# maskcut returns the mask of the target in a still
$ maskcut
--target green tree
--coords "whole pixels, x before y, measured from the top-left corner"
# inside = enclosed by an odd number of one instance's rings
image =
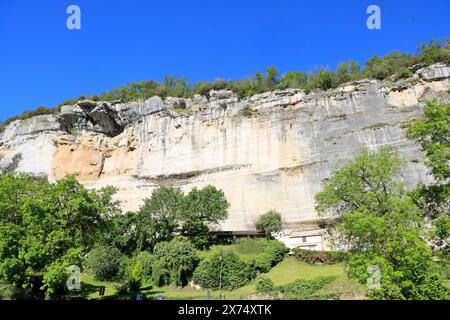
[[[96,280],[105,281],[115,280],[120,270],[120,263],[124,255],[116,247],[110,246],[97,246],[88,253],[86,260],[86,267],[91,271],[93,275]]]
[[[183,220],[182,227],[182,234],[187,237],[200,249],[204,248],[208,243],[208,233],[209,229],[207,224],[216,224],[226,219],[228,215],[229,204],[227,201],[223,191],[219,190],[213,186],[209,185],[201,189],[193,188],[184,199],[184,209],[180,218]]]
[[[198,259],[196,249],[194,245],[189,240],[182,237],[178,237],[169,242],[161,242],[156,245],[154,249],[154,256],[155,262],[153,266],[153,279],[155,284],[160,285],[167,285],[172,284],[180,286],[185,284],[186,276],[190,275],[197,265]]]
[[[279,80],[278,78],[279,72],[279,71],[276,67],[272,66],[267,68],[266,69],[266,75],[265,80],[266,84],[269,88],[273,88],[274,87],[278,84]]]
[[[305,88],[307,83],[307,73],[302,71],[297,71],[293,72],[288,72],[284,74],[281,80],[282,87],[287,88]]]
[[[272,234],[281,231],[282,227],[282,225],[281,214],[273,210],[270,211],[263,215],[256,221],[255,226],[257,230],[262,231],[264,232],[267,238],[270,238]]]
[[[52,185],[42,180],[37,180],[25,175],[17,176],[6,175],[0,177],[0,281],[3,285],[28,288],[35,279],[43,284],[42,289],[49,298],[66,290],[61,278],[67,278],[66,269],[69,265],[76,265],[81,266],[81,255],[92,247],[99,231],[105,227],[103,223],[105,216],[116,213],[116,205],[111,199],[113,189],[105,189],[98,191],[89,191],[77,182],[74,177],[68,177]]]
[[[338,214],[340,218],[337,223],[337,235],[335,239],[337,245],[348,250],[347,264],[350,276],[365,284],[371,275],[368,268],[372,266],[379,268],[381,276],[381,287],[370,288],[369,293],[372,298],[381,299],[441,299],[449,295],[440,281],[436,281],[435,275],[428,272],[431,265],[431,250],[421,237],[422,231],[421,225],[423,220],[420,211],[409,197],[402,183],[397,182],[401,161],[398,155],[389,148],[383,148],[378,152],[371,152],[365,149],[335,172],[325,184],[322,192],[316,195],[316,210],[321,214]]]
[[[420,143],[427,156],[427,164],[436,179],[443,181],[447,180],[450,176],[450,103],[445,104],[437,101],[429,101],[425,106],[424,111],[425,119],[413,121],[409,127],[408,136]]]
[[[137,229],[137,249],[140,250],[152,249],[156,243],[163,241],[169,241],[173,238],[173,234],[178,225],[178,220],[182,215],[184,196],[182,192],[179,188],[165,187],[160,187],[152,192],[151,197],[146,199],[143,206],[139,210],[137,213],[135,229]]]
[[[418,142],[421,146],[426,155],[427,159],[426,164],[435,178],[435,183],[428,185],[420,185],[410,194],[416,203],[423,211],[428,218],[435,219],[432,225],[436,228],[432,234],[435,243],[436,249],[440,249],[443,253],[450,251],[450,243],[449,239],[450,235],[450,184],[449,180],[450,174],[450,104],[441,103],[437,101],[429,101],[424,108],[424,119],[416,120],[410,124],[408,132],[408,137]]]

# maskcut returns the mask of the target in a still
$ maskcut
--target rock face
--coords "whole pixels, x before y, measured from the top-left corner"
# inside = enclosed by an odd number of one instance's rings
[[[406,162],[401,177],[409,187],[429,180],[420,147],[405,138],[405,123],[412,119],[420,117],[426,100],[435,98],[449,102],[450,68],[440,63],[417,71],[413,77],[398,82],[365,80],[349,83],[334,90],[306,93],[301,90],[291,89],[269,92],[242,99],[229,91],[212,91],[209,99],[197,95],[190,99],[166,98],[153,97],[145,101],[125,103],[84,101],[72,106],[65,106],[58,116],[40,116],[10,124],[0,136],[1,166],[7,165],[17,153],[22,153],[22,158],[17,170],[38,175],[46,175],[51,182],[70,174],[75,174],[82,183],[93,188],[112,185],[118,188],[117,198],[121,201],[124,210],[136,210],[153,189],[163,185],[179,186],[186,191],[211,184],[223,190],[231,205],[228,220],[218,227],[227,230],[253,230],[256,218],[271,209],[281,212],[285,226],[291,228],[318,221],[314,209],[314,195],[321,190],[322,183],[341,162],[351,158],[362,145],[374,149],[390,144],[400,151]]]

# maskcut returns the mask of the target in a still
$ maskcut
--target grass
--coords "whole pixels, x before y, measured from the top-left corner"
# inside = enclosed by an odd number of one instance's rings
[[[273,282],[275,286],[284,285],[293,282],[298,279],[303,279],[310,280],[325,276],[334,276],[336,279],[318,292],[320,294],[337,294],[349,297],[354,297],[351,295],[363,296],[364,287],[348,279],[343,264],[325,265],[310,265],[300,261],[293,257],[287,257],[268,272],[268,276]],[[207,290],[200,290],[187,286],[182,288],[173,286],[160,288],[151,288],[151,286],[145,286],[140,292],[147,299],[156,299],[161,293],[165,299],[174,300],[193,300],[206,299],[207,294]],[[122,297],[117,296],[114,287],[114,283],[97,281],[84,274],[82,276],[82,291],[81,296],[88,299],[99,299],[98,291],[100,286],[106,286],[104,299],[117,299]],[[230,291],[224,291],[225,299],[245,299],[257,291],[253,283],[246,286]],[[221,291],[211,291],[210,295],[211,299],[219,299]],[[249,248],[242,248],[241,254],[245,256],[250,254]],[[136,293],[128,295],[124,298],[136,299]]]

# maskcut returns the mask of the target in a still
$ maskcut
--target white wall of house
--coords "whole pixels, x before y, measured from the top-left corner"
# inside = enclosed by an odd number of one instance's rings
[[[301,237],[290,237],[289,235],[279,234],[274,238],[284,243],[287,247],[291,249],[298,248],[310,250],[319,250],[319,251],[323,250],[322,235],[307,236]]]

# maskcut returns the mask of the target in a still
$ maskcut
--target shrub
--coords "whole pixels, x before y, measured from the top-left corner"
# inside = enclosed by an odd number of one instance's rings
[[[141,287],[144,281],[144,270],[140,262],[138,261],[133,264],[131,269],[130,272],[128,280],[128,287],[129,291],[133,292],[138,291]]]
[[[272,280],[265,274],[258,274],[258,275],[255,281],[256,288],[257,292],[269,292],[273,290],[274,288],[274,286]]]
[[[292,296],[298,299],[303,299],[307,298],[316,293],[328,284],[337,279],[333,276],[329,276],[327,277],[322,277],[315,279],[311,280],[299,279],[289,284],[282,286],[278,287],[279,291],[285,294],[285,295]]]
[[[265,240],[265,239],[258,242],[262,251],[261,253],[255,256],[253,260],[256,271],[263,273],[267,272],[274,266],[283,260],[289,250],[283,243],[276,240]]]
[[[394,75],[394,79],[397,80],[398,80],[412,76],[412,71],[405,67],[400,67],[402,68],[398,69]]]
[[[208,259],[203,260],[195,270],[193,276],[193,281],[197,284],[206,289],[212,289],[216,290],[219,289],[232,290],[236,288],[244,286],[256,276],[255,270],[248,264],[243,261],[234,253],[230,252],[219,253]]]
[[[110,281],[116,279],[119,273],[122,259],[123,255],[117,248],[110,246],[97,246],[88,253],[86,260],[86,265],[96,280],[105,281]]]
[[[306,250],[297,248],[293,250],[296,258],[309,264],[313,264],[319,262],[326,264],[333,264],[345,261],[345,252],[329,251],[324,251]]]
[[[143,269],[143,274],[144,278],[149,279],[151,278],[152,272],[152,266],[155,260],[153,256],[150,252],[146,251],[141,251],[134,254],[133,261],[135,262],[139,262],[141,265]]]

